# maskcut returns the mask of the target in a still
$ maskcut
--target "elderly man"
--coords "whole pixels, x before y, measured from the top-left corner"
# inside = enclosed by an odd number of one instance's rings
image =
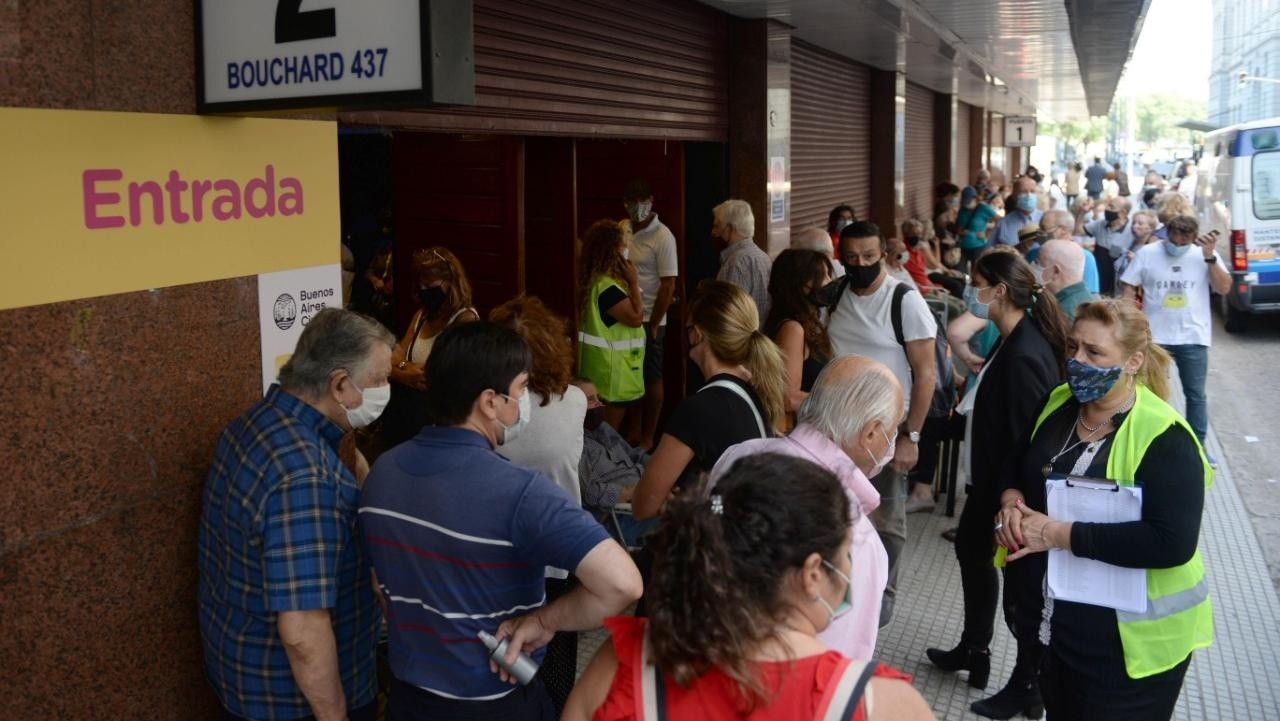
[[[1041,284],[1054,294],[1068,320],[1073,321],[1075,316],[1075,310],[1080,304],[1096,300],[1097,296],[1089,291],[1085,285],[1083,278],[1086,254],[1080,246],[1071,240],[1052,239],[1042,245],[1037,261],[1032,265],[1037,269]]]
[[[1086,234],[1095,240],[1094,254],[1100,273],[1101,288],[1100,292],[1105,295],[1112,295],[1115,290],[1115,261],[1125,256],[1133,244],[1133,239],[1129,218],[1131,204],[1128,198],[1116,197],[1108,200],[1103,218],[1087,223],[1084,228]]]
[[[638,598],[642,589],[640,574],[624,550],[567,493],[542,473],[517,466],[498,453],[499,447],[515,439],[530,421],[529,349],[516,332],[484,321],[451,326],[437,338],[427,368],[429,424],[413,439],[381,455],[366,481],[359,511],[370,560],[389,611],[389,658],[392,675],[389,718],[407,721],[441,718],[501,718],[513,721],[554,721],[557,713],[541,681],[515,688],[490,670],[489,652],[476,639],[482,631],[510,641],[507,660],[513,662],[521,649],[541,663],[545,646],[557,631],[591,630]],[[550,603],[545,602],[544,568],[571,569],[582,585]]]
[[[377,419],[390,397],[389,374],[393,336],[374,320],[346,310],[328,309],[317,314],[304,329],[293,354],[265,396],[227,426],[220,437],[204,491],[198,541],[198,607],[206,676],[230,719],[315,719],[319,721],[372,720],[376,713],[377,676],[374,652],[379,617],[355,524],[360,490],[355,479],[339,458],[339,444],[346,434]]]
[[[1046,212],[1042,218],[1040,224],[1041,229],[1050,240],[1066,240],[1080,245],[1073,237],[1075,226],[1075,219],[1071,212],[1054,209]],[[1084,258],[1083,282],[1090,293],[1095,294],[1099,293],[1100,283],[1096,260],[1091,253],[1087,251],[1081,246]]]
[[[832,279],[841,278],[845,273],[842,265],[834,260],[835,249],[829,239],[829,235],[820,228],[812,227],[800,231],[791,242],[791,248],[796,249],[810,250],[821,253],[831,260],[831,266],[830,275]],[[850,220],[839,227],[842,229],[854,221]]]
[[[839,478],[850,498],[853,521],[851,547],[852,611],[834,621],[819,637],[825,644],[854,660],[870,660],[877,638],[882,597],[888,575],[887,554],[867,515],[880,504],[879,493],[869,480],[885,459],[902,416],[903,391],[892,371],[879,362],[859,356],[844,356],[829,363],[818,378],[810,394],[797,411],[797,425],[786,438],[752,440],[728,448],[711,472],[713,482],[729,470],[740,457],[761,453],[776,453],[799,457],[819,463]]]
[[[761,322],[767,317],[770,305],[768,283],[771,267],[770,257],[753,241],[755,222],[750,205],[744,200],[730,199],[716,206],[713,210],[714,219],[712,231],[713,240],[720,253],[720,267],[716,279],[734,284],[746,291],[756,302]]]
[[[1042,213],[1038,208],[1038,201],[1036,193],[1037,185],[1033,178],[1023,175],[1017,179],[1014,186],[1017,208],[1006,208],[1006,214],[996,226],[994,241],[997,244],[1015,246],[1019,244],[1018,233],[1023,226],[1041,221]]]
[[[1143,289],[1143,309],[1149,319],[1152,338],[1166,350],[1176,363],[1186,402],[1186,419],[1203,445],[1208,422],[1205,386],[1212,329],[1211,293],[1225,294],[1230,291],[1232,279],[1223,260],[1216,252],[1213,236],[1197,238],[1199,223],[1193,216],[1181,215],[1170,219],[1167,225],[1169,239],[1141,247],[1121,278],[1125,298],[1135,299],[1138,287]]]

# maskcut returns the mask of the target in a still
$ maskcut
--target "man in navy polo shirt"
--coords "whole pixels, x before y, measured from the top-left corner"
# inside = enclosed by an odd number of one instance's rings
[[[481,630],[512,640],[509,658],[520,648],[540,663],[545,645],[557,631],[591,630],[641,596],[641,576],[623,548],[610,539],[603,527],[545,475],[511,464],[494,449],[517,436],[529,419],[528,371],[532,360],[527,346],[515,332],[484,322],[454,325],[439,336],[426,369],[430,424],[414,438],[380,456],[362,492],[360,519],[378,587],[386,602],[390,661],[393,678],[389,718],[400,721],[432,718],[554,721],[555,710],[540,682],[514,688],[490,667],[487,650],[477,637]],[[547,566],[573,569],[582,586],[546,605],[544,571]]]

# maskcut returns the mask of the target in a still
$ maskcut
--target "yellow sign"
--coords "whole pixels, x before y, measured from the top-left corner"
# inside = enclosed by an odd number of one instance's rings
[[[333,122],[0,108],[0,229],[5,271],[0,287],[1,309],[338,263],[340,232],[336,126]]]

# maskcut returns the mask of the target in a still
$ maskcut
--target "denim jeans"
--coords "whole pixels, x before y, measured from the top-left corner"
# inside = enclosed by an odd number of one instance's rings
[[[1186,410],[1185,417],[1194,432],[1203,445],[1207,430],[1207,402],[1205,387],[1208,365],[1208,347],[1203,345],[1189,345],[1162,345],[1176,363],[1185,399]]]

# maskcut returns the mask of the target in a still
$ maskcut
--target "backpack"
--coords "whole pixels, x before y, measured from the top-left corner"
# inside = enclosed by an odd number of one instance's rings
[[[945,328],[939,326],[936,331],[934,352],[936,368],[934,388],[928,417],[945,418],[950,416],[958,401],[958,392],[951,378],[952,363],[950,357],[950,348]],[[903,327],[902,308],[903,298],[909,293],[918,291],[905,283],[898,283],[893,290],[891,305],[891,320],[895,339],[905,352],[906,344]],[[824,287],[821,292],[822,298],[826,303],[829,317],[835,313],[840,299],[848,288],[849,280],[847,276]]]

